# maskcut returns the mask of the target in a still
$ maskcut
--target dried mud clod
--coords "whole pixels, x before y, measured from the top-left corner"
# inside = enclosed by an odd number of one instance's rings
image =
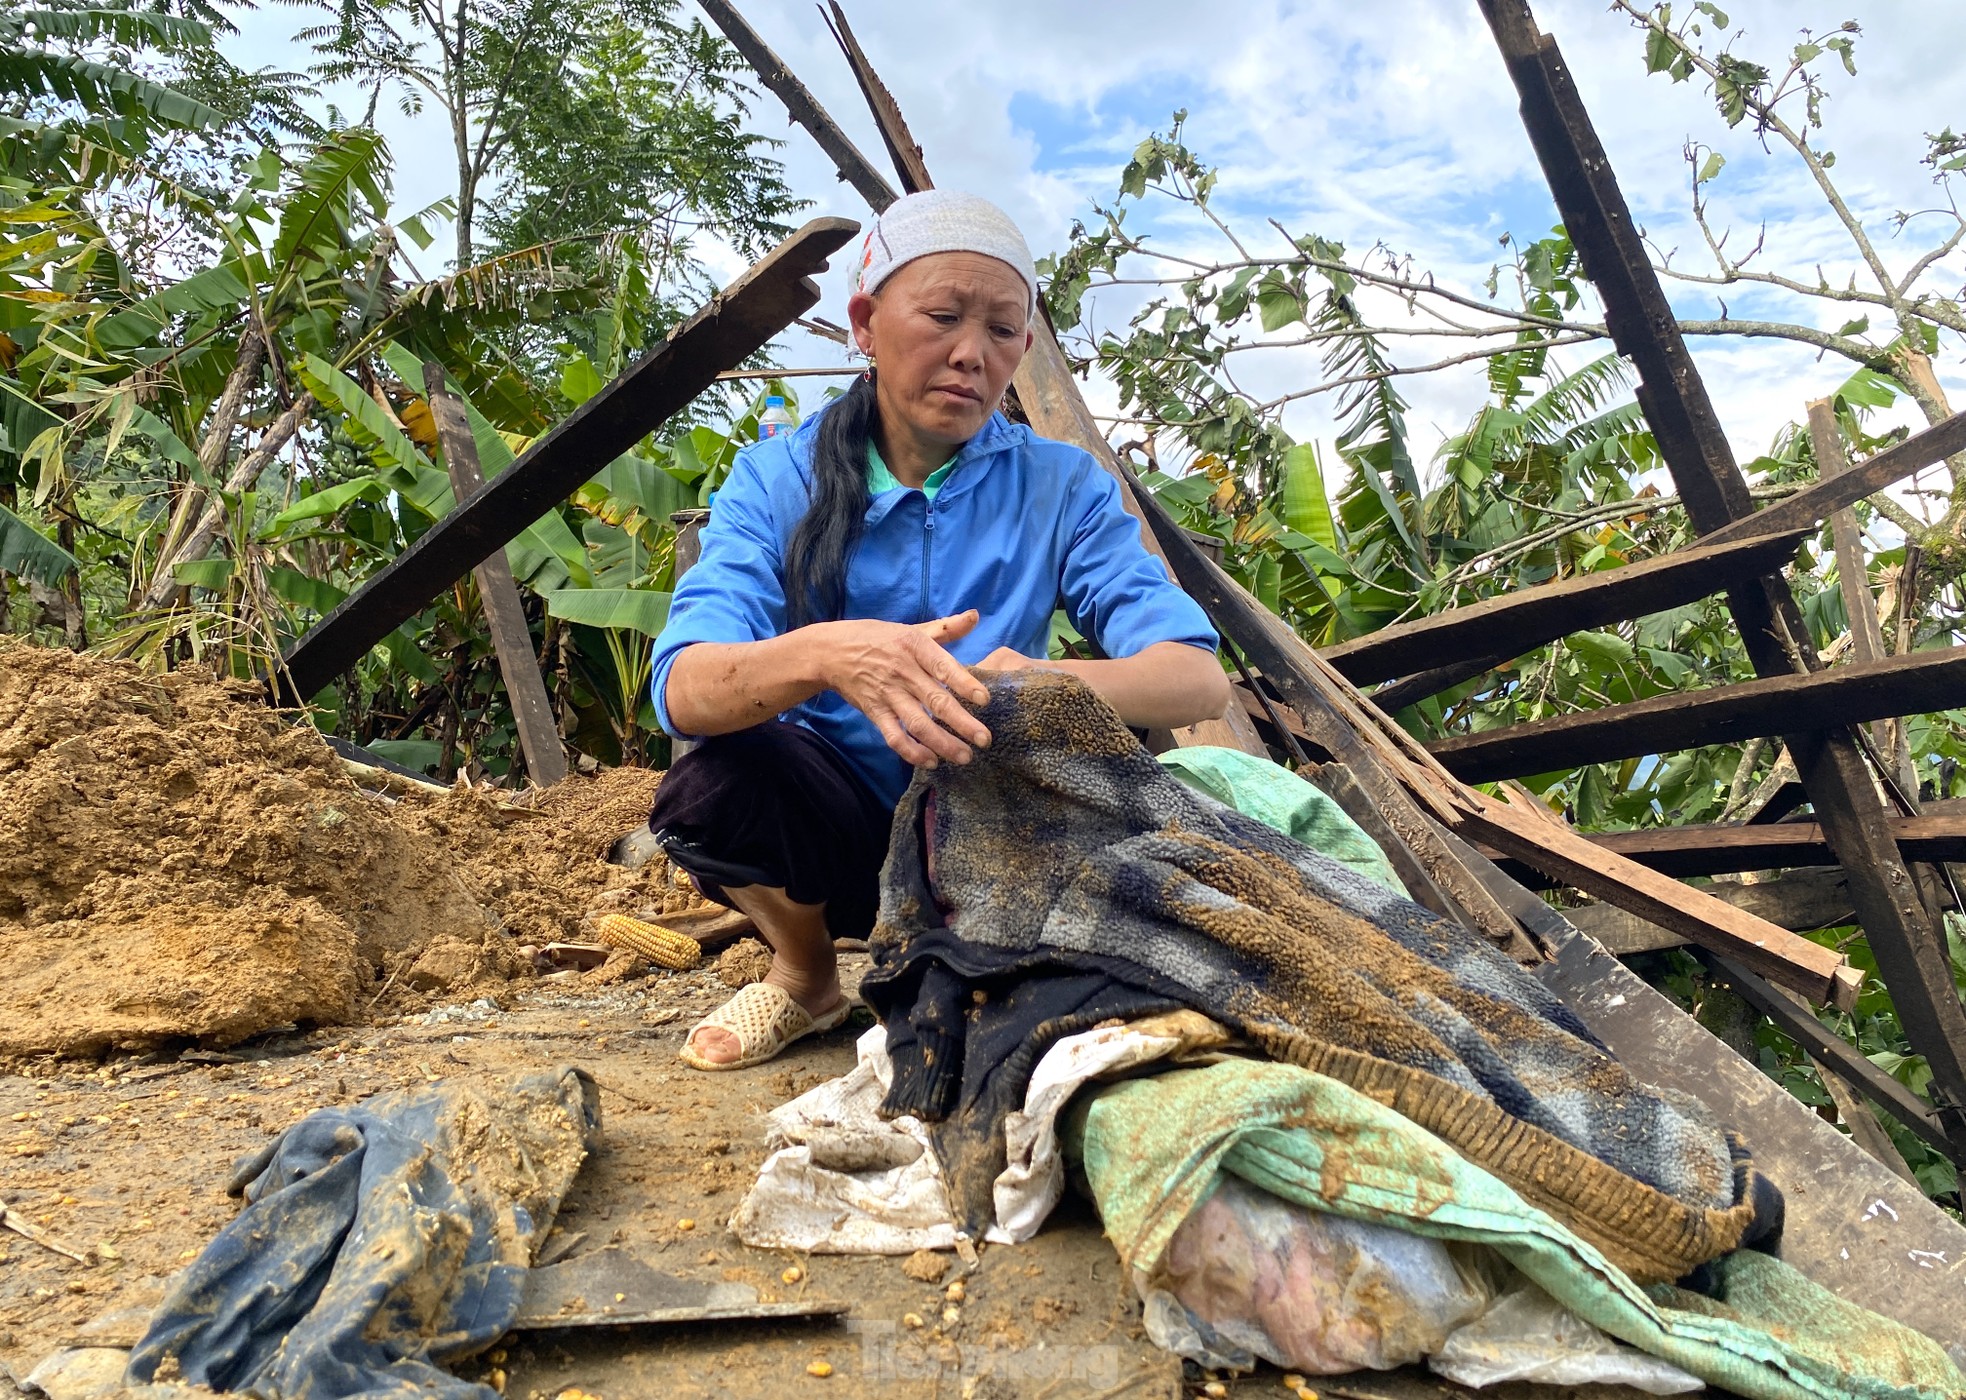
[[[902,1263],[902,1271],[911,1280],[930,1285],[939,1284],[949,1268],[949,1259],[944,1255],[933,1250],[923,1249],[910,1254]]]
[[[725,949],[717,960],[716,969],[720,981],[728,987],[739,988],[762,981],[769,972],[773,963],[773,953],[759,940],[746,938]]]

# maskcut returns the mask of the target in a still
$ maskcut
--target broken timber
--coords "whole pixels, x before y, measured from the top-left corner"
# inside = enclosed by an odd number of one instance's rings
[[[743,361],[818,302],[821,292],[810,276],[824,270],[827,258],[859,231],[853,220],[825,218],[808,222],[675,329],[652,351],[528,448],[509,468],[474,492],[381,571],[377,572],[296,643],[279,671],[280,702],[298,706],[320,692],[386,636],[535,521],[711,385],[718,372]]]
[[[1567,66],[1553,39],[1540,32],[1525,0],[1478,0],[1519,95],[1521,115],[1573,245],[1601,296],[1613,342],[1639,371],[1637,397],[1694,527],[1713,543],[1808,523],[1775,507],[1756,516],[1751,497]],[[1933,1073],[1932,1092],[1956,1158],[1966,1157],[1966,1018],[1938,930],[1890,836],[1883,806],[1854,735],[1847,725],[1832,724],[1783,736],[1803,782],[1847,873],[1859,917],[1914,1051],[1925,1055]],[[1780,577],[1770,576],[1735,586],[1728,599],[1756,672],[1767,677],[1812,669],[1808,635],[1792,593]],[[1810,490],[1825,504],[1797,509],[1823,513],[1871,493],[1881,455]],[[1920,438],[1966,431],[1952,420]]]
[[[1966,705],[1966,645],[1851,663],[1820,671],[1780,674],[1689,692],[1671,692],[1642,700],[1430,742],[1429,750],[1463,782],[1481,782],[1574,769],[1587,765],[1783,734],[1809,718],[1843,724],[1944,711]]]
[[[1596,847],[1666,875],[1683,878],[1779,869],[1835,866],[1838,862],[1821,826],[1813,822],[1782,822],[1765,824],[1701,824],[1595,834],[1581,837]],[[1932,862],[1966,862],[1966,814],[1944,813],[1888,819],[1890,833],[1908,860]]]
[[[1320,649],[1320,654],[1353,683],[1363,685],[1419,672],[1449,656],[1506,660],[1563,636],[1695,602],[1734,583],[1781,567],[1807,532],[1800,529],[1781,535],[1751,538],[1720,546],[1697,546],[1636,563],[1505,594],[1419,620],[1386,627],[1360,638]]]
[[[1694,601],[1757,571],[1736,572],[1721,565],[1730,546],[1768,546],[1780,557],[1776,540],[1795,540],[1852,504],[1966,448],[1966,414],[1958,414],[1855,466],[1832,474],[1792,496],[1702,536],[1700,544],[1640,564],[1530,588],[1411,623],[1396,625],[1322,651],[1354,683],[1364,684],[1404,677],[1374,694],[1375,703],[1390,712],[1475,677],[1562,635]],[[1420,671],[1444,653],[1465,658]],[[1694,579],[1715,577],[1713,585],[1694,591]],[[1655,569],[1665,577],[1647,577]]]
[[[1760,535],[1809,528],[1843,509],[1961,451],[1966,448],[1966,413],[1957,414],[1862,462],[1753,513],[1743,515],[1726,526],[1702,533],[1702,543],[1718,544]]]
[[[491,630],[498,665],[516,723],[527,774],[538,786],[552,786],[568,776],[559,725],[553,715],[514,576],[502,549],[494,549],[474,570],[481,607]],[[443,366],[433,361],[423,364],[425,391],[455,499],[463,502],[484,483],[472,430],[462,400],[446,386]]]

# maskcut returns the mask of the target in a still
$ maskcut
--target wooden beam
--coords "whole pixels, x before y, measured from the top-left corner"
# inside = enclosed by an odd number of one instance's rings
[[[1514,658],[1562,636],[1692,603],[1740,582],[1783,566],[1807,531],[1797,530],[1784,535],[1752,538],[1720,546],[1699,545],[1633,564],[1519,590],[1320,649],[1320,654],[1355,684],[1368,684],[1439,667],[1458,658]]]
[[[1702,536],[1702,543],[1723,543],[1756,536],[1814,527],[1837,512],[1961,451],[1966,448],[1966,413],[1957,414],[1858,464]]]
[[[1411,675],[1381,687],[1372,693],[1373,703],[1389,715],[1421,700],[1498,668],[1513,659],[1511,655],[1490,655],[1456,662]]]
[[[1850,1008],[1863,978],[1841,955],[1603,848],[1546,811],[1530,811],[1535,804],[1507,802],[1477,793],[1478,807],[1462,822],[1461,831],[1557,880],[1684,935],[1688,940],[1724,954],[1817,1002]]]
[[[1820,823],[1791,821],[1766,824],[1702,824],[1583,835],[1595,847],[1668,876],[1688,878],[1754,871],[1834,866],[1839,863]],[[1951,812],[1889,819],[1889,833],[1908,859],[1924,862],[1966,862],[1966,816]]]
[[[826,112],[813,95],[727,0],[698,0],[703,9],[755,71],[763,84],[783,102],[792,118],[806,129],[833,163],[840,178],[854,188],[876,213],[884,211],[899,195]]]
[[[1747,533],[1779,532],[1807,522],[1774,510],[1762,513],[1760,526],[1733,533],[1730,528],[1754,515],[1754,503],[1583,102],[1554,39],[1539,32],[1526,0],[1479,0],[1518,94],[1524,123],[1572,242],[1605,305],[1607,329],[1640,373],[1637,397],[1695,528],[1716,543]],[[1841,721],[1782,736],[1848,874],[1858,913],[1913,1049],[1927,1057],[1948,1135],[1966,1144],[1966,1020],[1942,938],[1887,830],[1883,805],[1853,732]],[[1807,628],[1787,583],[1771,575],[1732,589],[1728,603],[1755,669],[1763,677],[1810,669],[1814,661]],[[1857,469],[1826,484],[1830,491],[1877,490]]]
[[[1691,692],[1673,692],[1638,701],[1431,742],[1428,749],[1463,782],[1480,782],[1573,769],[1581,766],[1782,734],[1795,726],[1799,716],[1834,716],[1839,724],[1937,712],[1966,705],[1966,646],[1918,652],[1803,674],[1788,673]]]
[[[906,193],[916,193],[933,187],[921,147],[914,141],[892,93],[878,77],[851,29],[844,11],[836,0],[829,0],[830,15],[822,13],[854,72],[864,98],[874,114],[890,157]]]
[[[1949,1158],[1961,1157],[1960,1148],[1948,1139],[1929,1105],[1823,1025],[1807,1009],[1796,1005],[1775,988],[1734,960],[1715,955],[1710,960],[1715,971],[1751,1006],[1772,1020],[1814,1058],[1835,1071],[1866,1097],[1877,1103],[1921,1139]]]
[[[567,776],[564,744],[550,705],[519,592],[503,549],[496,549],[473,570],[479,598],[493,638],[497,662],[515,720],[527,775],[539,786],[555,785]],[[466,500],[485,483],[464,402],[446,386],[443,366],[433,361],[423,365],[425,391],[456,501]]]
[[[1703,892],[1790,931],[1805,932],[1851,924],[1855,919],[1854,907],[1841,871],[1831,868],[1793,870],[1779,878],[1749,883],[1718,881],[1702,887]],[[1565,916],[1574,926],[1620,957],[1687,945],[1687,938],[1618,907],[1600,902],[1563,910]]]
[[[528,448],[509,468],[478,489],[295,643],[278,674],[283,704],[302,705],[427,604],[707,388],[718,373],[753,354],[820,299],[812,277],[859,229],[853,221],[828,217],[807,223],[665,337],[663,342]]]

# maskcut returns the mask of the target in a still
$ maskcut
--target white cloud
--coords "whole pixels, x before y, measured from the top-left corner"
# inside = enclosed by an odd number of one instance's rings
[[[1452,284],[1474,291],[1496,254],[1498,233],[1538,237],[1556,218],[1515,109],[1515,97],[1473,0],[1301,0],[1198,7],[1189,2],[1009,0],[983,7],[944,0],[854,0],[848,12],[866,49],[902,105],[939,183],[993,196],[1020,220],[1039,252],[1063,246],[1072,221],[1112,195],[1125,155],[1178,104],[1189,110],[1189,141],[1223,172],[1217,198],[1239,226],[1259,231],[1266,214],[1362,248],[1383,240]],[[1728,132],[1697,87],[1644,74],[1641,36],[1597,0],[1543,0],[1537,17],[1560,41],[1637,219],[1687,267],[1706,257],[1690,218],[1682,148],[1689,136],[1721,150],[1729,165],[1711,189],[1716,223],[1732,226],[1730,249],[1751,243],[1765,222],[1768,265],[1840,283],[1857,265],[1849,242],[1792,154],[1775,141],[1766,152],[1746,125]],[[1928,222],[1891,237],[1888,215],[1934,202],[1922,136],[1966,114],[1966,7],[1751,0],[1726,6],[1747,30],[1744,55],[1781,58],[1805,22],[1825,32],[1859,9],[1858,79],[1829,64],[1826,143],[1842,157],[1834,175],[1894,267],[1906,266]],[[1697,341],[1694,351],[1738,453],[1745,461],[1850,368],[1793,344]],[[850,74],[809,0],[740,0],[748,19],[880,165],[885,156]],[[759,95],[754,126],[783,140],[789,179],[821,212],[865,218],[864,206],[769,94]],[[1482,395],[1478,367],[1405,382],[1418,449],[1459,428]],[[404,204],[420,204],[449,188],[443,129],[426,118],[394,133]],[[1833,310],[1801,308],[1786,295],[1742,292],[1727,299],[1735,315],[1789,315],[1834,327]],[[246,18],[260,61],[299,65],[273,41],[293,15],[274,8]],[[1250,376],[1262,393],[1281,392],[1316,371],[1278,355]],[[1945,346],[1940,369],[1950,392],[1966,406],[1966,371],[1958,345]],[[824,313],[843,320],[844,258],[826,278]],[[1293,411],[1294,431],[1329,432],[1328,404]],[[1713,299],[1683,290],[1674,295],[1685,314],[1712,315]],[[814,364],[835,352],[802,340],[787,351]],[[1959,288],[1966,264],[1955,257],[1942,287]],[[1099,312],[1122,316],[1129,307],[1109,295]],[[1040,112],[1042,131],[1018,124]]]

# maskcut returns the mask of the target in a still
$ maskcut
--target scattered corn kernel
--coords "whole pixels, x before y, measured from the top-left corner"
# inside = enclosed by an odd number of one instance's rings
[[[965,1284],[959,1279],[950,1283],[945,1290],[945,1296],[949,1301],[959,1303],[965,1300],[966,1294]]]
[[[904,1326],[912,1330],[919,1329],[924,1326],[924,1320],[919,1314],[912,1312],[903,1314],[902,1321]]]
[[[941,1315],[941,1320],[945,1326],[952,1326],[959,1322],[961,1318],[960,1311],[954,1307],[949,1307],[944,1309]]]
[[[1225,1385],[1218,1381],[1209,1381],[1203,1387],[1203,1394],[1213,1400],[1222,1400],[1228,1393]]]
[[[506,1373],[502,1368],[494,1367],[489,1371],[486,1380],[490,1387],[501,1395],[505,1393],[508,1378]]]
[[[804,1277],[803,1269],[795,1265],[783,1270],[780,1277],[784,1284],[791,1285],[800,1282]]]
[[[808,1374],[817,1378],[825,1378],[833,1375],[833,1368],[829,1363],[822,1360],[810,1362],[806,1369]]]
[[[625,1293],[617,1292],[614,1296],[614,1302],[618,1304],[624,1302],[626,1297]]]
[[[694,1229],[696,1223],[693,1218],[685,1217],[677,1220],[676,1225],[678,1230],[687,1232]]]

